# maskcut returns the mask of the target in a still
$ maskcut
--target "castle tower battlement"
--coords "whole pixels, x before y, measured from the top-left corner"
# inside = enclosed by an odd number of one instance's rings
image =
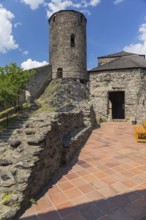
[[[82,13],[72,10],[62,10],[55,13],[51,16],[49,20],[50,28],[50,40],[49,53],[50,63],[52,66],[52,77],[53,79],[58,78],[70,78],[79,79],[82,81],[88,81],[87,69],[86,52],[86,23],[87,21],[85,17]]]

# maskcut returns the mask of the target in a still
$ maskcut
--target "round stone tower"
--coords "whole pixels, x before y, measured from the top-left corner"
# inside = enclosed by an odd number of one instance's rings
[[[55,13],[51,16],[49,20],[50,28],[50,44],[49,53],[50,63],[52,66],[52,77],[53,79],[58,78],[71,78],[78,79],[82,82],[84,82],[88,81],[87,69],[86,58],[86,23],[87,21],[85,17],[82,13],[72,10],[62,10]]]

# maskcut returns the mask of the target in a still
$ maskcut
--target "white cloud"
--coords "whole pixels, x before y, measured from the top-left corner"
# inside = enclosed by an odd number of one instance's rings
[[[73,5],[72,1],[68,0],[62,1],[64,0],[53,0],[49,3],[48,4],[48,9],[47,14],[49,18],[53,13],[55,13],[57,11],[66,9],[67,8]]]
[[[12,32],[12,24],[11,20],[15,17],[14,16],[11,12],[7,10],[0,4],[0,51],[1,53],[5,53],[9,50],[18,48],[18,44],[15,42]]]
[[[102,2],[100,1],[102,0],[80,0],[82,1],[74,0],[18,0],[21,2],[27,4],[25,5],[29,5],[32,10],[34,10],[38,8],[39,6],[44,5],[42,6],[47,7],[47,16],[49,17],[54,13],[60,10],[71,9],[77,9],[81,11],[81,12],[83,11],[88,14],[90,14],[90,11],[85,8],[90,7],[95,7]],[[113,0],[114,2],[114,4],[118,4],[124,1],[125,0]]]
[[[22,23],[20,22],[18,22],[14,24],[15,29],[16,28],[22,25]]]
[[[34,10],[38,8],[39,6],[44,4],[44,0],[20,0],[21,2],[27,4],[25,5],[29,5],[32,10]]]
[[[27,51],[23,51],[23,55],[28,55],[29,52],[26,50]]]
[[[132,43],[129,45],[124,47],[124,50],[130,52],[142,54],[146,54],[146,23],[145,23],[141,25],[139,29],[139,33],[138,38],[139,41],[136,43]]]
[[[90,6],[94,7],[98,5],[101,1],[102,0],[80,0],[82,1],[74,0],[19,0],[20,2],[30,6],[31,9],[34,10],[38,8],[38,7],[42,5],[47,8],[47,16],[49,17],[54,13],[60,10],[71,9],[79,9],[77,10],[88,12],[86,13],[90,14],[89,10],[85,10],[86,8]],[[117,1],[124,1],[122,0],[114,0]]]
[[[94,7],[98,5],[101,1],[102,0],[82,0],[78,3],[74,2],[76,1],[70,0],[52,0],[47,4],[48,8],[47,13],[48,17],[49,17],[54,13],[60,10],[64,10],[69,8],[70,10],[70,8],[75,9],[80,9],[80,11],[84,11],[88,13],[89,15],[89,10],[85,10],[86,8],[90,6]]]
[[[114,3],[114,4],[118,4],[124,1],[125,0],[115,0]]]
[[[90,11],[86,9],[81,10],[79,11],[84,14],[91,15]]]
[[[35,60],[29,59],[27,59],[27,60],[21,63],[21,68],[25,70],[37,67],[43,66],[48,64],[49,63],[45,61],[39,62]]]
[[[100,2],[100,0],[91,0],[89,4],[92,6],[95,6],[99,4]]]

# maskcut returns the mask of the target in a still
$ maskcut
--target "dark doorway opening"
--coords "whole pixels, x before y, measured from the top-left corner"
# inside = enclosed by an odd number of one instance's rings
[[[125,119],[125,92],[123,91],[119,91],[117,92],[109,92],[109,102],[111,102],[111,109],[112,119]]]
[[[57,78],[62,78],[63,76],[63,69],[62,68],[58,68],[57,71]]]

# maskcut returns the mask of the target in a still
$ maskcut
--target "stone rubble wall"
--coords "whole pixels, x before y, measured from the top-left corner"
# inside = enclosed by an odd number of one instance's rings
[[[97,126],[96,115],[92,104],[88,102],[86,103],[80,103],[79,108],[82,112],[83,114],[83,118],[85,126],[88,127],[88,126],[92,128],[96,127]]]
[[[14,131],[10,138],[8,143],[0,143],[0,179],[1,183],[0,188],[1,193],[0,200],[0,219],[7,220],[18,219],[18,217],[25,209],[32,198],[37,194],[53,175],[62,163],[67,163],[82,144],[86,141],[90,134],[92,129],[92,120],[87,127],[84,123],[84,117],[82,111],[77,112],[63,113],[39,113],[31,118],[24,124],[22,128],[14,130]]]
[[[135,118],[139,117],[137,114],[138,105],[137,102],[138,97],[141,86],[141,74],[140,70],[136,69],[134,70],[127,70],[121,71],[123,70],[109,71],[105,71],[90,73],[90,98],[91,102],[93,105],[96,115],[97,119],[101,118],[107,120],[108,120],[108,92],[115,91],[124,91],[125,93],[125,119],[130,120],[130,118],[134,117]]]
[[[58,112],[64,112],[72,110],[74,107],[79,105],[79,103],[83,101],[83,102],[88,101],[89,97],[89,91],[86,85],[77,81],[73,79],[67,79],[61,78],[63,79],[56,79],[51,81],[45,90],[43,94],[38,101],[39,104],[44,103],[50,106],[55,108]]]
[[[141,122],[143,119],[146,120],[146,70],[142,70],[141,73],[141,84],[140,89],[138,93],[137,99],[137,103],[136,120],[138,124],[141,124]]]
[[[76,129],[71,131],[65,138],[63,142],[63,151],[62,162],[63,164],[67,164],[70,160],[75,151],[79,148],[77,147],[80,146],[84,144],[85,143],[87,139],[86,137],[88,137],[94,127],[97,126],[95,113],[93,107],[93,106],[88,103],[88,106],[87,104],[83,104],[79,107],[82,112],[83,116],[83,119],[85,127],[80,127]]]

